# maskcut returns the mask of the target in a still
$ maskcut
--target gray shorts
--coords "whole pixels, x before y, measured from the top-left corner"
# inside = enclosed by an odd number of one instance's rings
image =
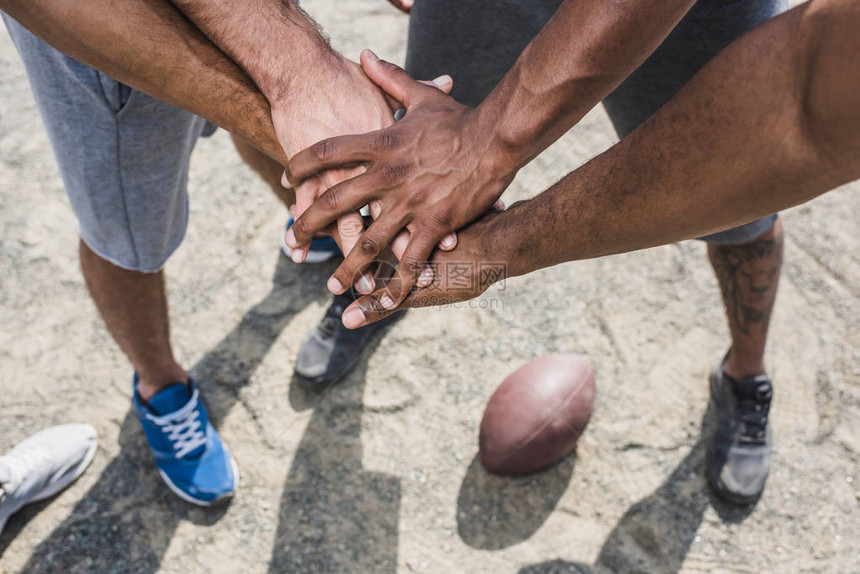
[[[81,237],[94,252],[116,265],[129,270],[153,272],[162,268],[184,237],[188,216],[187,180],[190,155],[198,137],[215,130],[205,120],[132,89],[54,49],[4,14],[4,20],[26,68],[34,96],[48,134],[69,199],[78,220]]]
[[[432,78],[447,72],[455,79],[452,96],[471,106],[479,104],[507,72],[523,49],[553,15],[562,0],[417,0],[412,11],[406,67],[409,73],[418,78]],[[699,0],[655,53],[635,72],[604,100],[605,107],[620,137],[626,136],[670,99],[720,50],[752,28],[787,9],[787,0]],[[772,227],[778,215],[772,215],[743,226],[705,237],[708,242],[726,244],[745,243],[757,237]]]

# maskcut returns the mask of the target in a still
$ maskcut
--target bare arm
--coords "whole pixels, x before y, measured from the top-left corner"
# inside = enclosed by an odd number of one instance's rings
[[[280,94],[289,92],[291,85],[303,82],[306,76],[316,73],[315,66],[327,67],[335,65],[336,55],[330,48],[327,41],[293,0],[170,0],[220,48],[243,67],[261,88],[264,94],[272,100],[279,99]]]
[[[55,48],[141,91],[203,117],[240,136],[277,161],[286,163],[286,157],[274,131],[268,102],[247,75],[196,28],[168,0],[125,0],[120,8],[111,0],[68,0],[61,2],[46,0],[0,0],[0,8]]]
[[[275,130],[288,157],[322,139],[345,134],[363,133],[390,126],[393,122],[393,113],[383,93],[364,75],[359,66],[333,51],[315,26],[293,0],[172,0],[210,39],[245,69],[270,102]],[[302,212],[327,188],[364,170],[351,167],[326,173],[296,187],[297,211]],[[364,229],[364,222],[357,209],[338,214],[337,235],[345,252],[349,252]],[[306,248],[293,249],[293,258],[301,262],[307,252]]]
[[[641,0],[620,2],[601,0],[568,0],[563,4],[537,37],[524,49],[514,66],[478,109],[476,123],[487,127],[492,149],[498,155],[507,157],[499,161],[515,172],[565,133],[647,59],[665,39],[695,2],[690,0]]]
[[[798,7],[744,36],[710,64],[668,105],[623,142],[570,175],[542,195],[498,217],[496,239],[503,241],[516,228],[519,246],[510,241],[495,244],[512,254],[510,270],[515,276],[566,261],[624,252],[696,237],[739,225],[806,201],[860,176],[860,41],[856,32],[860,24],[860,5],[850,0],[817,0]]]
[[[571,174],[537,198],[517,204],[504,213],[487,216],[460,232],[460,247],[453,253],[437,252],[434,261],[444,272],[445,264],[462,261],[503,265],[511,277],[564,262],[630,251],[700,236],[735,226],[800,203],[860,177],[860,35],[860,6],[854,0],[814,0],[774,19],[740,39],[713,60],[676,97],[626,139]],[[476,276],[473,291],[445,290],[439,280],[430,288],[413,291],[402,306],[424,306],[475,297],[489,286],[488,277]],[[352,328],[389,314],[380,303],[384,290],[353,303],[343,319]]]

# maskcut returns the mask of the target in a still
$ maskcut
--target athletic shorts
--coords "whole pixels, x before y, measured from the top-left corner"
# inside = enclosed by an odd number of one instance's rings
[[[411,15],[406,69],[413,77],[425,79],[448,73],[454,78],[453,96],[470,107],[480,104],[513,64],[522,50],[553,15],[562,0],[416,0]],[[787,0],[699,0],[659,48],[603,102],[619,137],[625,137],[669,100],[714,56],[726,46],[752,28],[787,9]],[[772,215],[748,224],[703,238],[710,243],[735,244],[748,242],[771,229],[778,215]]]
[[[25,66],[70,202],[78,220],[81,238],[99,256],[124,269],[145,272],[159,271],[180,244],[185,234],[188,216],[187,180],[190,155],[199,136],[213,133],[215,127],[201,118],[139,92],[57,51],[4,14],[3,18]]]

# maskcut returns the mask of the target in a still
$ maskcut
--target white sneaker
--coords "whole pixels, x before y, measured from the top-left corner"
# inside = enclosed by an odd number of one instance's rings
[[[64,489],[80,476],[91,462],[97,449],[97,432],[92,426],[84,424],[65,424],[43,430],[19,443],[6,456],[0,456],[0,533],[11,515],[27,504],[51,497]]]

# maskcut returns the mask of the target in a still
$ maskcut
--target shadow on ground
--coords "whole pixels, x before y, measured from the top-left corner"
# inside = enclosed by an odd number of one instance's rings
[[[69,517],[36,548],[24,570],[29,572],[86,571],[123,571],[156,572],[179,522],[188,519],[196,524],[212,524],[220,520],[228,507],[202,508],[191,506],[171,493],[158,476],[135,413],[130,409],[122,423],[119,438],[120,452],[107,466],[96,483],[74,508]],[[322,287],[334,265],[298,266],[283,257],[279,257],[270,293],[246,313],[241,322],[191,370],[201,390],[213,424],[217,427],[239,400],[239,391],[246,386],[282,331],[296,315],[312,302],[325,300],[327,295]],[[39,510],[40,505],[12,519],[2,550],[25,521]]]
[[[386,474],[364,470],[362,464],[361,424],[366,367],[366,361],[362,361],[346,378],[329,391],[307,391],[294,379],[290,394],[293,404],[316,405],[308,425],[295,454],[284,488],[273,552],[269,567],[270,572],[365,572],[384,573],[395,572],[397,568],[398,528],[401,493],[400,479]],[[328,393],[328,397],[323,401],[316,396]]]
[[[572,453],[552,468],[536,474],[517,478],[509,478],[494,476],[483,470],[477,456],[472,460],[460,489],[457,506],[458,533],[463,541],[472,547],[484,550],[498,550],[526,540],[536,532],[556,507],[557,503],[567,488],[575,466],[576,454]]]
[[[361,423],[366,367],[364,359],[346,379],[330,390],[308,391],[293,380],[289,396],[296,410],[314,409],[291,466],[282,495],[277,532],[269,566],[270,572],[395,572],[397,568],[398,528],[402,485],[396,477],[362,469]],[[156,572],[181,520],[204,525],[218,522],[229,507],[207,509],[190,506],[170,493],[157,474],[134,412],[128,411],[119,433],[120,453],[109,463],[95,484],[73,510],[70,516],[34,551],[24,571],[115,571]],[[732,508],[712,499],[704,475],[705,442],[702,438],[658,490],[631,507],[609,535],[594,565],[554,560],[524,567],[519,574],[594,573],[675,573],[680,569],[707,508],[712,502],[722,518],[730,522],[742,521],[753,508]],[[240,393],[291,319],[310,303],[328,297],[320,287],[332,269],[328,266],[296,266],[281,256],[269,295],[248,311],[240,323],[192,369],[205,397],[213,423],[217,426],[238,401]],[[550,515],[568,485],[576,463],[575,453],[544,473],[518,479],[497,478],[484,473],[476,457],[469,466],[457,502],[458,533],[466,544],[482,550],[498,550],[529,539]],[[0,541],[0,555],[28,520],[46,506],[47,502],[31,506],[13,519]],[[702,422],[710,425],[710,408]]]
[[[711,502],[725,521],[741,521],[749,514],[755,506],[734,507],[721,502],[712,495],[705,476],[705,464],[706,442],[713,427],[712,408],[710,404],[702,422],[702,435],[690,452],[662,485],[650,495],[633,505],[623,516],[605,541],[594,565],[554,560],[521,568],[519,574],[587,574],[608,572],[630,574],[673,574],[679,572],[707,509]]]

